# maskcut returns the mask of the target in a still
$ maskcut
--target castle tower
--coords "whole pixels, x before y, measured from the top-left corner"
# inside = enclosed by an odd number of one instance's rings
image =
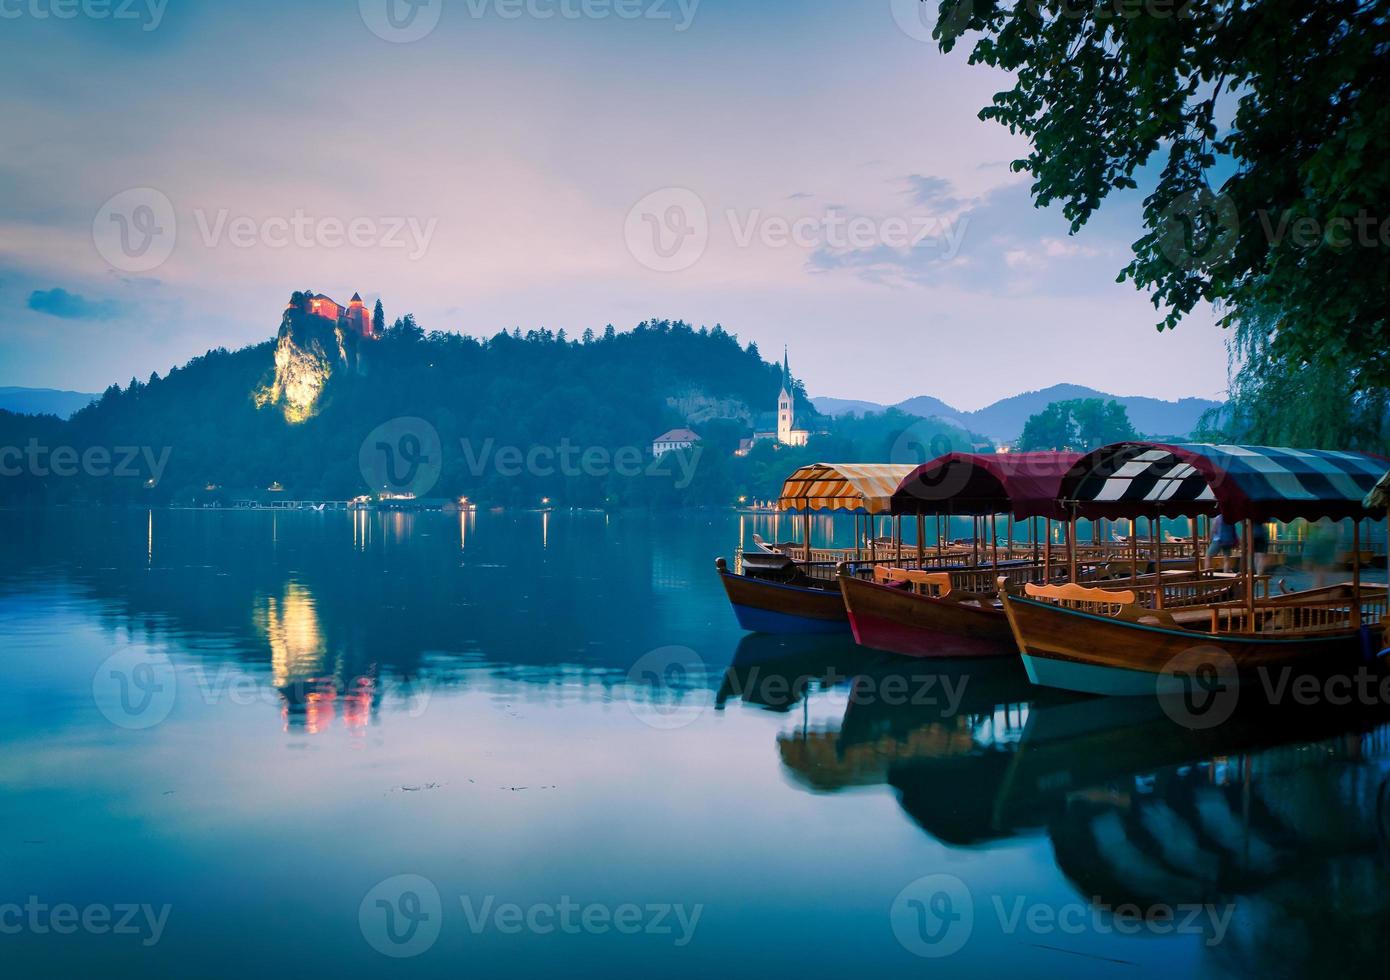
[[[358,332],[360,336],[368,339],[372,338],[372,329],[371,318],[359,293],[354,292],[346,312],[346,318],[350,327]]]

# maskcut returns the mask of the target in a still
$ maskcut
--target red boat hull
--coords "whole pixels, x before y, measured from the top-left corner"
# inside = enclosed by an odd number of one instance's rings
[[[996,657],[1017,655],[1017,647],[1004,612],[991,604],[981,605],[928,597],[899,588],[851,578],[841,578],[840,584],[854,637],[860,645],[913,657],[938,658]]]

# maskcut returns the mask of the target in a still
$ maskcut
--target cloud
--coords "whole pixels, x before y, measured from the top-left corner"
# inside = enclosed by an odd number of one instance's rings
[[[902,179],[908,184],[908,194],[916,205],[927,207],[934,207],[944,210],[953,210],[961,204],[960,200],[954,196],[951,183],[942,177],[911,174]]]
[[[1127,237],[1138,226],[1137,197],[1120,201],[1089,223],[1081,239],[1066,235],[1068,225],[1057,208],[1036,209],[1026,183],[1008,183],[967,201],[956,198],[952,184],[938,177],[909,176],[915,205],[925,209],[927,233],[905,248],[878,243],[866,248],[820,248],[808,259],[807,270],[815,274],[845,270],[864,282],[896,287],[950,285],[972,292],[1054,296],[1094,294],[1097,283],[1110,283],[1130,258]]]
[[[29,296],[27,305],[30,310],[63,319],[80,320],[108,320],[118,316],[121,311],[119,303],[109,300],[90,300],[61,288],[55,288],[48,290],[36,290]]]

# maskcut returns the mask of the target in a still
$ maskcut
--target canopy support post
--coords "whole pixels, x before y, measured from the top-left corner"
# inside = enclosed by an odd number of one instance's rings
[[[1046,537],[1044,543],[1043,561],[1044,571],[1044,583],[1050,583],[1051,579],[1052,553],[1052,540],[1053,534],[1052,523],[1052,519],[1049,517],[1045,519],[1046,531]]]
[[[991,538],[991,554],[992,566],[996,571],[999,563],[998,546],[997,523],[996,519],[997,515],[991,514],[989,517],[989,526]]]
[[[808,503],[803,516],[803,539],[805,560],[808,564],[812,561],[811,548],[811,511]]]
[[[1255,602],[1253,556],[1253,520],[1247,517],[1243,524],[1243,540],[1242,544],[1243,556],[1243,567],[1245,582],[1245,603],[1247,618],[1247,632],[1255,633]]]
[[[923,514],[919,513],[916,517],[917,561],[918,569],[925,568],[925,518]]]
[[[1162,577],[1162,537],[1161,516],[1157,516],[1151,527],[1151,538],[1154,550],[1154,558],[1153,562],[1156,591],[1155,607],[1161,611],[1164,607],[1164,587]]]
[[[1075,584],[1078,580],[1077,549],[1077,505],[1073,502],[1072,509],[1072,516],[1067,528],[1068,542],[1068,558],[1070,581]]]
[[[894,519],[895,543],[895,561],[899,568],[902,564],[902,526],[901,515],[896,515]]]
[[[1352,620],[1353,626],[1359,630],[1362,622],[1362,603],[1360,545],[1360,532],[1361,522],[1360,518],[1353,518],[1353,579]]]
[[[1137,582],[1138,576],[1139,546],[1138,543],[1137,522],[1137,518],[1131,517],[1129,521],[1131,561],[1131,580]]]

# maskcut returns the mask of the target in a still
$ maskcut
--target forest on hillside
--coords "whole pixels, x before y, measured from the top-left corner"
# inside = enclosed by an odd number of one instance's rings
[[[335,369],[308,419],[292,423],[276,405],[257,403],[276,375],[274,340],[233,351],[215,349],[162,376],[110,387],[98,401],[69,419],[0,413],[0,503],[62,503],[193,504],[275,486],[299,498],[344,499],[375,491],[362,464],[364,440],[400,419],[422,419],[437,436],[441,459],[426,495],[468,498],[482,506],[535,506],[545,499],[555,506],[603,507],[720,505],[770,498],[793,467],[810,461],[916,461],[980,442],[957,427],[893,412],[836,421],[816,415],[800,382],[796,386],[798,422],[820,432],[802,449],[760,442],[745,456],[734,455],[757,415],[774,409],[782,370],[721,327],[697,329],[681,321],[652,320],[620,333],[611,326],[575,337],[545,329],[505,332],[484,339],[448,332],[426,332],[405,316],[367,345],[353,370]],[[702,439],[696,448],[657,463],[651,456],[652,439],[687,422],[667,399],[692,394],[705,401],[744,406],[751,417],[710,419],[692,424]]]

